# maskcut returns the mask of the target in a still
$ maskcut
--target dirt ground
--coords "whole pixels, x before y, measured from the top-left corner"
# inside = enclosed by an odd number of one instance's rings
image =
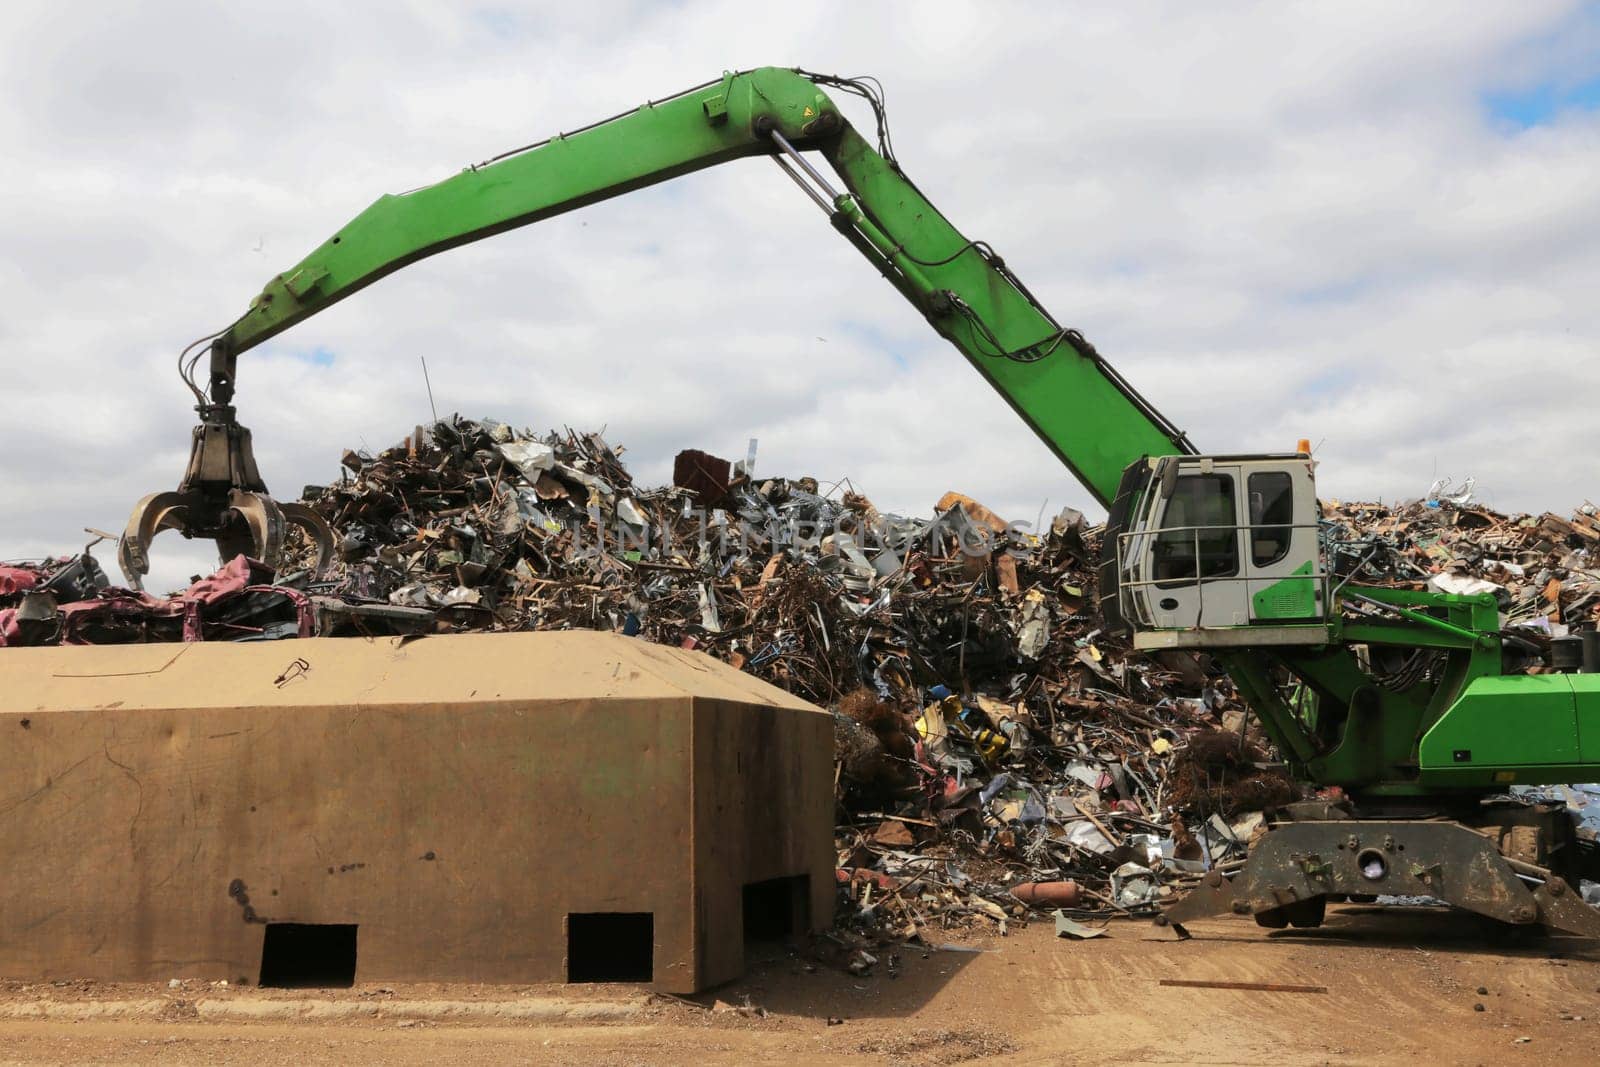
[[[0,1063],[431,1063],[632,1064],[869,1063],[892,1064],[1223,1063],[1231,1064],[1588,1062],[1600,1034],[1600,943],[1561,938],[1514,939],[1466,915],[1344,907],[1315,931],[1264,931],[1245,918],[1195,923],[1193,941],[1143,942],[1144,924],[1115,923],[1107,937],[1081,942],[1057,940],[1047,922],[965,946],[982,951],[929,950],[907,945],[859,979],[776,945],[753,953],[746,978],[689,1002],[626,987],[375,986],[328,991],[242,989],[192,981],[175,985],[7,984],[0,988]],[[1326,987],[1326,992],[1262,992],[1162,986],[1162,979],[1242,981]]]

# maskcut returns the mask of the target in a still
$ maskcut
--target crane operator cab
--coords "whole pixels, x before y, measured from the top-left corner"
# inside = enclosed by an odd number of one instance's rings
[[[1106,525],[1099,571],[1100,605],[1108,626],[1133,633],[1135,648],[1210,648],[1327,643],[1329,591],[1320,538],[1312,461],[1308,453],[1239,456],[1170,456],[1142,459],[1125,470]]]

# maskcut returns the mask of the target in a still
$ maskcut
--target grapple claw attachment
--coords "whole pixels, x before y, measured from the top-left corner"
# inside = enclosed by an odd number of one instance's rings
[[[186,538],[214,539],[223,563],[242,554],[277,569],[288,526],[300,527],[316,547],[315,573],[320,573],[331,560],[335,546],[331,529],[317,513],[299,503],[279,504],[270,497],[255,468],[249,431],[234,420],[234,408],[224,405],[209,405],[201,409],[202,423],[195,428],[189,466],[178,490],[147,495],[134,508],[118,546],[118,561],[129,586],[138,591],[150,569],[149,544],[160,531],[173,528]]]

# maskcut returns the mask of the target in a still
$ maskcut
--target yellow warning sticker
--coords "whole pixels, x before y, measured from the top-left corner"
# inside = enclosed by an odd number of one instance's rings
[[[1513,783],[1516,779],[1516,773],[1513,771],[1498,771],[1493,773],[1492,780],[1497,783]]]
[[[809,118],[813,116],[814,112],[811,106],[806,105],[803,112],[803,117]]]

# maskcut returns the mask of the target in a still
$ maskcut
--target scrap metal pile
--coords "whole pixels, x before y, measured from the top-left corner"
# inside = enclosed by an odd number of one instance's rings
[[[1473,503],[1471,482],[1452,495],[1448,486],[1436,482],[1424,499],[1401,505],[1323,502],[1331,569],[1361,584],[1413,587],[1454,594],[1493,593],[1506,628],[1547,652],[1552,641],[1571,638],[1576,631],[1594,628],[1600,617],[1600,509],[1587,502],[1566,519],[1549,512],[1539,515],[1505,515]]]
[[[336,531],[338,561],[325,573],[312,573],[313,545],[291,543],[275,577],[243,557],[171,599],[115,588],[88,554],[0,569],[0,644],[243,639],[345,634],[419,634],[469,630],[600,629],[705,652],[835,711],[840,895],[847,930],[906,937],[973,922],[1000,929],[1038,909],[1062,909],[1061,921],[1153,912],[1178,881],[1240,860],[1266,808],[1295,798],[1227,678],[1203,656],[1179,652],[1144,655],[1101,630],[1093,604],[1099,531],[1070,509],[1036,532],[1008,524],[978,502],[951,492],[921,519],[880,513],[862,494],[810,478],[766,478],[702,452],[679,454],[672,487],[636,487],[617,450],[593,433],[536,434],[456,416],[376,455],[346,452],[341,479],[302,496]],[[1438,491],[1408,506],[1327,504],[1325,525],[1335,573],[1363,582],[1493,592],[1518,630],[1548,644],[1600,614],[1600,521],[1588,504],[1571,518],[1501,515]]]

